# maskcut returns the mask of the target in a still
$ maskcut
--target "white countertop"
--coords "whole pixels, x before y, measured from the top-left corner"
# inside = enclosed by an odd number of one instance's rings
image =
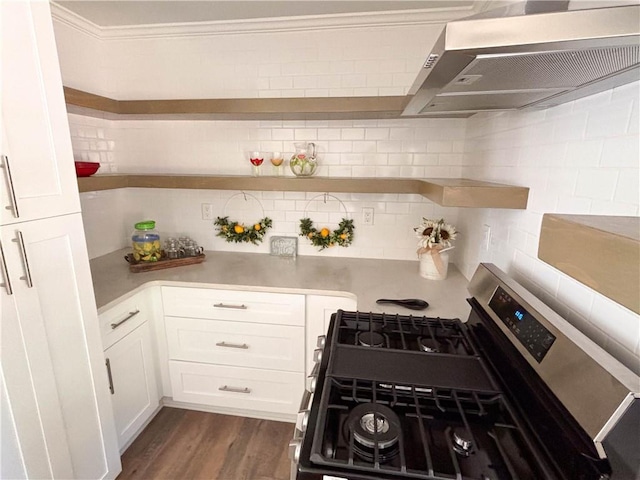
[[[131,273],[124,257],[130,250],[125,248],[91,260],[91,267],[97,307],[102,310],[115,300],[147,285],[169,285],[200,286],[214,288],[244,288],[263,291],[344,296],[356,297],[358,310],[363,311],[426,315],[431,317],[458,318],[466,322],[470,309],[465,299],[470,296],[466,289],[468,281],[453,264],[449,265],[448,279],[441,281],[426,280],[418,275],[418,261],[385,260],[311,256],[299,256],[294,259],[261,254],[207,251],[204,263],[149,272]],[[430,305],[426,310],[416,311],[392,305],[378,305],[374,302],[380,298],[418,298],[426,300]]]

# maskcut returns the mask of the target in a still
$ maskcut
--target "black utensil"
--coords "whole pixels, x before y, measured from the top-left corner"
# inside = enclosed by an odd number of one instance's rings
[[[429,303],[423,300],[419,299],[379,299],[375,302],[378,304],[393,304],[401,306],[409,309],[416,310],[422,310],[426,309],[429,305]]]

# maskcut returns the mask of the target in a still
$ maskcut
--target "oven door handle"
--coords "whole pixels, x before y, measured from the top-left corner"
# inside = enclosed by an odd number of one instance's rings
[[[299,409],[298,411],[301,412],[310,409],[311,402],[312,398],[312,393],[307,390],[305,390],[302,397]]]

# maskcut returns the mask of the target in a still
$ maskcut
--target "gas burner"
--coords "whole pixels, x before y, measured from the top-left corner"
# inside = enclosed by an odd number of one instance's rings
[[[381,333],[373,332],[366,331],[368,332],[358,332],[357,336],[358,342],[360,345],[368,347],[384,347],[384,337]]]
[[[440,352],[440,345],[438,341],[434,338],[422,337],[418,337],[418,343],[419,347],[422,351],[430,353],[436,353]]]
[[[375,450],[377,445],[379,462],[387,462],[398,454],[398,444],[400,433],[400,422],[398,417],[389,407],[372,403],[365,403],[352,409],[345,423],[346,431],[343,432],[347,441],[351,432],[353,432],[354,444],[354,451],[361,459],[371,462],[375,461]]]
[[[463,428],[458,427],[452,430],[453,449],[456,453],[464,457],[468,457],[473,451],[473,442],[471,434],[467,430]]]

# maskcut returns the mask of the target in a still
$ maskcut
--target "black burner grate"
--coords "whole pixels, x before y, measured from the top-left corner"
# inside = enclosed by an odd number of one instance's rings
[[[318,425],[311,452],[311,462],[340,470],[358,471],[376,478],[463,479],[489,479],[542,478],[541,473],[537,472],[523,436],[500,393],[491,393],[340,378],[326,378]],[[389,432],[385,430],[384,445],[382,431],[372,430],[373,443],[365,456],[359,446],[352,411],[371,411],[376,421],[390,408],[395,416],[389,423],[399,423],[398,441],[389,442]],[[384,446],[393,444],[393,449]],[[370,405],[383,407],[362,407]]]
[[[446,319],[421,316],[340,311],[337,316],[336,340],[338,344],[360,346],[373,348],[418,351],[422,351],[426,353],[439,353],[461,355],[478,355],[468,338],[464,326],[458,319]]]

